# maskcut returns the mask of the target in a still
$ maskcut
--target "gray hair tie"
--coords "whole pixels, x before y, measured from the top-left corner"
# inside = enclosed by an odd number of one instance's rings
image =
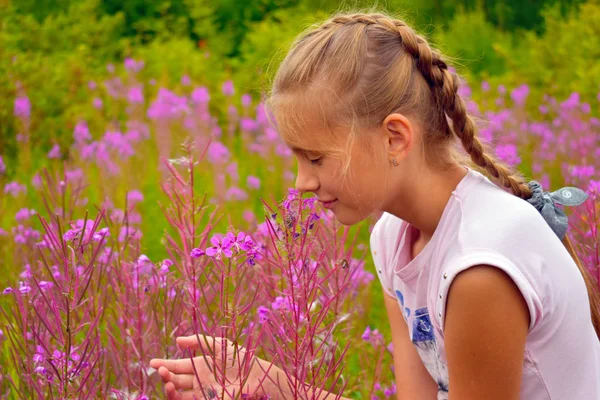
[[[557,204],[568,206],[577,206],[583,203],[588,197],[584,190],[573,187],[564,187],[553,192],[543,191],[542,186],[536,181],[532,181],[527,184],[532,192],[532,197],[526,200],[538,210],[554,232],[561,240],[565,237],[568,226],[568,219],[564,211]]]

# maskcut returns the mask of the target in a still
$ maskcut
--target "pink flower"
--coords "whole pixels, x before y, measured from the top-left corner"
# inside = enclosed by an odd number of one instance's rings
[[[187,86],[191,84],[191,80],[189,76],[188,75],[184,75],[181,79],[181,81],[182,85]]]
[[[210,99],[209,90],[205,87],[201,87],[194,89],[194,90],[191,95],[192,101],[196,104],[204,103],[208,103]]]
[[[143,195],[140,191],[136,190],[132,190],[127,193],[127,200],[128,204],[133,205],[144,200],[144,196]]]
[[[86,121],[79,121],[75,126],[73,135],[75,140],[75,142],[80,143],[86,142],[92,139],[88,126]]]
[[[2,156],[0,154],[0,174],[4,174],[6,171],[6,164],[5,164]]]
[[[242,189],[238,187],[234,186],[230,187],[226,193],[225,197],[229,202],[229,200],[242,201],[247,200],[248,196],[248,194]]]
[[[214,257],[215,259],[220,260],[222,254],[229,259],[232,255],[232,251],[231,249],[232,245],[231,241],[228,237],[224,237],[221,239],[215,236],[213,236],[210,241],[213,246],[206,249],[206,255],[210,257]]]
[[[145,64],[143,60],[139,61],[137,61],[131,58],[126,58],[124,61],[124,65],[127,70],[133,72],[138,72],[143,68]]]
[[[199,258],[206,254],[207,253],[203,250],[198,248],[193,248],[190,254],[191,259],[192,258]]]
[[[211,163],[216,164],[220,164],[225,163],[229,160],[230,154],[228,148],[222,143],[218,141],[212,141],[208,149],[208,158]]]
[[[14,104],[14,115],[17,117],[26,118],[30,117],[31,111],[31,104],[29,98],[26,96],[20,96],[15,99]]]
[[[522,85],[514,89],[511,93],[511,99],[513,100],[514,104],[518,106],[522,106],[524,105],[529,94],[529,86],[525,84]]]
[[[35,214],[35,211],[32,209],[22,208],[17,212],[15,216],[15,220],[19,222],[27,220],[30,216]]]
[[[225,96],[232,96],[235,92],[233,83],[231,80],[227,80],[229,81],[224,82],[222,86],[222,91]]]
[[[131,87],[128,92],[128,101],[133,104],[143,104],[144,100],[143,89],[141,85]]]
[[[257,122],[253,119],[252,118],[243,117],[240,121],[240,126],[241,130],[248,132],[254,132],[258,130],[259,126]]]
[[[100,109],[103,107],[103,102],[100,98],[96,97],[93,100],[93,106],[94,108],[99,110]]]
[[[252,97],[248,94],[243,94],[241,100],[243,106],[246,107],[250,106],[252,102]]]
[[[255,176],[249,175],[247,178],[247,184],[248,188],[255,190],[260,188],[260,180],[259,178]]]
[[[16,197],[21,193],[26,193],[26,186],[15,181],[6,184],[4,188],[4,193],[6,194],[10,194],[15,197]]]
[[[58,144],[54,144],[54,145],[48,153],[47,156],[49,159],[53,159],[60,158],[61,156],[60,147]]]

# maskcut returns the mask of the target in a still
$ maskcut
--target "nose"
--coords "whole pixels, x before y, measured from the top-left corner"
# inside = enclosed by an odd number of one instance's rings
[[[319,180],[316,174],[313,172],[311,167],[304,165],[300,162],[298,166],[298,172],[295,183],[295,186],[298,191],[302,193],[311,192],[315,192],[320,186]]]

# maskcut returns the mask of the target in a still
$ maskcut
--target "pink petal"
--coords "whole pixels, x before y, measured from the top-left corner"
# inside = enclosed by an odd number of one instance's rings
[[[232,257],[232,251],[228,248],[224,248],[222,251],[225,257],[229,258]]]
[[[213,246],[215,247],[219,247],[220,245],[220,241],[218,237],[214,236],[213,236],[210,241]]]
[[[218,247],[210,247],[212,248],[207,248],[205,253],[210,257],[214,257],[218,252]]]

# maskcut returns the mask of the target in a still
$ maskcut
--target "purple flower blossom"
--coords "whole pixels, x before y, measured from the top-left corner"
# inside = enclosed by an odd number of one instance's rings
[[[244,107],[247,107],[251,105],[252,101],[252,97],[248,94],[243,94],[241,98],[241,102]]]
[[[6,295],[14,292],[14,290],[10,287],[8,287],[3,290],[3,294]]]
[[[4,161],[2,156],[0,154],[0,174],[4,174],[6,171],[6,165]]]
[[[74,129],[73,135],[76,143],[83,143],[91,140],[92,138],[86,121],[79,121],[76,125]]]
[[[91,79],[88,83],[88,88],[91,90],[95,90],[97,86],[96,82],[92,80]]]
[[[243,201],[247,199],[248,197],[247,193],[242,189],[238,187],[232,186],[227,191],[225,196],[226,200],[230,201],[231,200],[239,201]]]
[[[172,261],[169,259],[165,259],[161,262],[160,267],[160,272],[163,274],[165,274],[169,272],[169,268],[173,265],[173,261]]]
[[[260,323],[264,323],[264,322],[268,321],[268,316],[270,312],[270,311],[267,307],[261,306],[259,306],[257,312],[258,310],[259,319]]]
[[[522,85],[514,89],[511,93],[511,98],[516,106],[523,106],[525,103],[530,91],[529,86],[525,84]]]
[[[26,284],[22,281],[20,281],[19,284],[19,292],[22,294],[27,294],[31,292],[31,287]]]
[[[198,87],[192,92],[191,97],[192,100],[194,104],[208,103],[210,99],[210,95],[208,89],[205,87]]]
[[[497,155],[500,160],[506,163],[511,166],[517,165],[522,161],[518,155],[517,151],[517,147],[513,144],[506,144],[504,145],[498,145],[495,150]]]
[[[65,177],[67,181],[74,181],[81,180],[83,177],[83,171],[80,167],[75,169],[66,171],[65,173]]]
[[[232,257],[232,249],[231,251],[232,244],[229,238],[225,236],[221,239],[216,236],[213,236],[210,241],[213,246],[206,249],[206,256],[213,257],[217,260],[221,260],[221,254],[228,258]]]
[[[143,60],[137,61],[131,58],[126,58],[124,61],[124,65],[127,70],[134,73],[138,72],[143,68],[145,64]]]
[[[5,194],[9,194],[15,197],[22,193],[26,193],[26,186],[15,181],[6,184],[4,188],[4,192]]]
[[[140,191],[136,190],[132,190],[127,193],[127,200],[128,204],[133,205],[144,200],[144,196],[143,195]]]
[[[229,81],[224,82],[222,86],[222,91],[225,96],[232,96],[235,92],[233,83],[231,80],[227,80]]]
[[[222,143],[218,141],[212,141],[208,149],[208,158],[211,163],[216,164],[222,164],[228,162],[230,157],[230,153],[227,147]]]
[[[199,258],[206,254],[207,253],[203,250],[198,248],[195,248],[191,250],[190,257],[193,258]]]
[[[365,341],[369,341],[371,337],[371,330],[370,326],[367,326],[361,337]]]
[[[141,85],[137,85],[130,88],[127,95],[128,101],[133,104],[143,104],[144,102],[143,88]]]
[[[247,178],[247,184],[248,188],[255,190],[260,188],[260,183],[261,183],[259,178],[255,176],[249,175]]]
[[[187,75],[183,75],[181,79],[181,84],[185,86],[189,86],[191,84],[191,80],[189,76]]]
[[[22,118],[29,118],[31,113],[31,104],[29,98],[26,96],[20,96],[15,99],[14,104],[14,116]]]
[[[54,144],[50,151],[48,152],[47,156],[49,159],[53,159],[60,158],[61,156],[60,147],[58,144]]]
[[[248,132],[254,132],[258,130],[259,126],[257,122],[254,119],[246,117],[242,117],[240,120],[240,126],[241,130]]]
[[[23,208],[16,212],[15,219],[16,221],[21,222],[27,220],[31,216],[35,214],[35,210],[31,209]]]
[[[149,106],[147,113],[148,118],[153,119],[170,119],[178,117],[182,115],[189,114],[190,110],[186,97],[179,96],[168,90],[163,88],[160,88],[156,100]]]
[[[99,97],[95,97],[93,100],[93,107],[98,110],[102,109],[103,105],[103,101]]]
[[[249,251],[254,250],[255,244],[251,237],[243,232],[239,232],[237,236],[232,232],[228,232],[226,236],[229,240],[233,248],[236,252],[245,251]]]

